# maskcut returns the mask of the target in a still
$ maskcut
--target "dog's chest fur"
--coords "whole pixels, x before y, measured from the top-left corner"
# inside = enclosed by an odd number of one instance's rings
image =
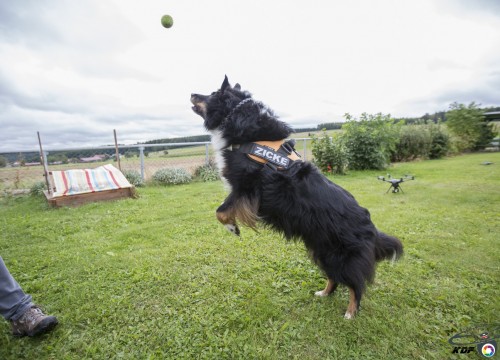
[[[226,166],[225,159],[223,155],[223,150],[229,145],[226,139],[222,136],[222,132],[218,130],[212,130],[211,133],[211,137],[212,145],[214,149],[215,153],[215,159],[216,163],[219,173],[219,175],[228,191],[231,191],[231,186],[227,180],[223,175],[223,171]]]

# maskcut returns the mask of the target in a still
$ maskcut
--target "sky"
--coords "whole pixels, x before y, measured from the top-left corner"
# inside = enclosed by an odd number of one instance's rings
[[[201,118],[191,111],[190,93],[208,94],[219,88],[226,74],[233,85],[237,83],[275,111],[282,120],[297,128],[314,127],[321,123],[343,121],[345,112],[358,117],[362,112],[390,114],[395,117],[414,117],[448,109],[452,102],[467,103],[474,101],[484,106],[500,106],[500,0],[254,0],[250,1],[234,0],[94,0],[76,1],[54,0],[0,1],[0,152],[13,152],[38,149],[38,130],[46,150],[69,147],[99,146],[113,144],[113,128],[117,133],[119,144],[134,144],[148,140],[206,134]],[[160,20],[165,13],[173,16],[174,24],[171,29],[162,28]]]

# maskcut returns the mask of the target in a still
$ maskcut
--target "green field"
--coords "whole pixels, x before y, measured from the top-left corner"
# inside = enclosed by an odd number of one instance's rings
[[[499,323],[500,297],[499,283],[500,265],[500,153],[482,153],[439,160],[396,164],[385,172],[352,172],[332,180],[349,190],[371,213],[375,224],[383,231],[400,237],[405,247],[405,256],[395,264],[384,262],[378,266],[375,282],[369,287],[358,316],[352,322],[342,318],[348,302],[348,292],[345,287],[329,298],[317,298],[312,294],[324,286],[324,277],[310,261],[302,244],[286,241],[272,231],[243,229],[242,238],[236,238],[216,222],[214,211],[225,197],[221,182],[201,183],[170,187],[148,187],[139,189],[140,198],[107,203],[95,203],[76,208],[49,209],[41,197],[4,197],[0,199],[0,254],[17,280],[47,312],[58,317],[60,324],[53,333],[35,339],[11,337],[8,322],[0,321],[0,359],[451,359],[466,359],[477,355],[454,355],[448,341],[450,337],[477,323]],[[375,178],[388,172],[395,176],[412,173],[417,179],[403,184],[404,194],[385,193],[388,186]],[[492,166],[480,165],[491,160]]]

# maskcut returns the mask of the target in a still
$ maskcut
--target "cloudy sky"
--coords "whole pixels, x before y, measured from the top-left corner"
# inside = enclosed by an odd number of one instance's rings
[[[117,129],[119,143],[131,144],[152,139],[204,134],[201,118],[192,113],[189,99],[192,92],[209,93],[218,88],[226,73],[232,83],[238,82],[258,99],[269,105],[284,120],[296,127],[307,127],[326,122],[341,121],[345,112],[355,115],[380,112],[399,117],[419,116],[447,109],[452,101],[467,103],[474,101],[485,106],[500,105],[500,0],[254,0],[250,1],[234,0],[90,0],[76,1],[54,0],[0,1],[0,152],[38,149],[36,132],[40,131],[46,149],[56,148],[113,144],[112,130]],[[174,26],[167,30],[160,25],[162,14],[170,14],[174,19]]]

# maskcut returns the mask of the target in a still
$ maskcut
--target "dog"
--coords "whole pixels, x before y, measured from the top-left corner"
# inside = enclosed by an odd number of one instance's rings
[[[299,239],[303,241],[313,260],[328,278],[325,289],[315,292],[316,297],[331,295],[341,283],[349,288],[349,303],[344,318],[353,319],[360,307],[361,299],[366,287],[374,278],[376,262],[384,259],[395,260],[403,254],[403,246],[400,240],[377,230],[370,218],[369,211],[359,205],[351,194],[325,177],[314,164],[300,159],[293,146],[293,141],[285,141],[293,131],[291,127],[277,117],[272,110],[259,101],[254,100],[248,91],[243,91],[238,83],[231,86],[226,76],[219,90],[209,95],[191,94],[192,110],[203,118],[205,128],[211,133],[212,143],[216,153],[216,161],[221,177],[230,193],[216,212],[216,217],[233,234],[240,235],[238,222],[255,229],[257,222],[261,222],[284,235],[288,239]]]

